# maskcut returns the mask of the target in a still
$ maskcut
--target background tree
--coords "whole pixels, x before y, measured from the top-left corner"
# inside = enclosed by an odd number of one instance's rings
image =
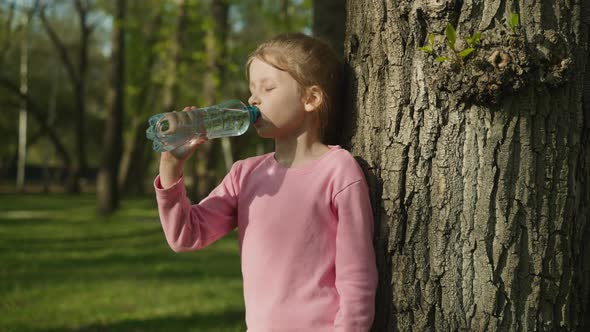
[[[67,184],[69,192],[76,193],[80,191],[80,177],[87,171],[86,132],[86,111],[87,107],[86,92],[88,65],[89,42],[92,29],[88,22],[88,17],[90,9],[90,4],[89,0],[72,0],[79,20],[79,37],[80,42],[78,50],[77,62],[74,62],[64,42],[56,32],[46,15],[46,7],[41,8],[39,17],[40,17],[44,27],[59,55],[59,57],[68,75],[74,93],[75,101],[73,112],[73,116],[75,120],[76,144],[76,161],[69,173]]]
[[[71,148],[77,142],[75,137],[69,135],[76,126],[72,119],[74,104],[68,95],[73,90],[67,85],[60,82],[68,82],[69,78],[60,63],[60,57],[39,19],[39,7],[35,5],[37,1],[22,2],[14,1],[0,1],[0,16],[5,24],[6,29],[0,30],[0,38],[3,50],[0,65],[2,69],[0,76],[0,107],[4,108],[0,114],[0,129],[2,129],[6,139],[0,151],[0,175],[9,175],[15,166],[15,159],[12,155],[12,151],[17,151],[14,130],[18,128],[16,115],[18,100],[26,99],[29,113],[33,121],[28,121],[27,168],[32,163],[47,165],[48,162],[53,164],[60,163],[60,168],[71,174],[73,170]],[[76,53],[79,48],[78,18],[76,14],[62,15],[66,12],[75,10],[72,1],[55,1],[51,3],[43,2],[39,4],[49,11],[46,6],[51,5],[51,28],[59,35],[68,54]],[[29,84],[26,96],[14,88],[18,86],[19,53],[17,31],[22,16],[31,11],[35,14],[30,18],[29,67]],[[100,79],[92,87],[95,94],[100,95],[101,88]],[[94,109],[93,97],[86,100],[86,108]],[[95,59],[96,49],[88,48],[89,56]],[[89,126],[86,131],[91,134],[95,131],[93,126]],[[31,173],[33,178],[38,177],[38,172],[34,170]],[[91,73],[97,72],[91,69]]]
[[[101,214],[107,215],[111,213],[119,207],[119,192],[118,179],[120,162],[123,148],[122,136],[123,132],[123,128],[125,88],[125,38],[126,0],[116,0],[115,21],[113,29],[112,55],[112,66],[109,113],[106,121],[104,139],[104,144],[102,162],[97,179],[98,209]]]
[[[53,191],[64,190],[62,179],[66,174],[83,174],[74,170],[76,164],[87,164],[87,171],[79,181],[69,181],[69,190],[94,191],[96,171],[102,163],[104,137],[109,120],[109,95],[111,58],[113,47],[111,38],[115,19],[114,1],[94,0],[53,0],[40,2],[45,17],[37,10],[31,19],[29,89],[26,97],[18,92],[18,63],[19,59],[18,24],[23,14],[31,9],[34,1],[0,0],[0,24],[8,29],[0,29],[1,60],[0,87],[0,128],[7,137],[0,149],[0,179],[8,184],[16,166],[18,108],[22,100],[30,100],[27,168],[29,191],[40,182],[40,167],[45,169],[53,184],[46,187]],[[119,168],[119,187],[131,195],[151,190],[152,177],[157,173],[158,154],[153,152],[145,136],[147,120],[151,115],[168,110],[178,110],[187,105],[203,106],[229,98],[247,100],[249,94],[244,73],[245,61],[256,45],[279,32],[294,31],[311,32],[311,1],[280,1],[254,0],[232,1],[190,0],[167,2],[148,0],[128,2],[126,25],[125,114],[122,129],[124,152]],[[223,177],[232,161],[272,150],[272,141],[260,140],[253,131],[242,136],[228,139],[225,151],[220,139],[214,143],[206,157],[208,170],[205,181],[187,175],[187,186],[209,183],[209,187]],[[85,100],[83,112],[83,140],[78,134],[80,92]],[[84,76],[82,85],[76,83]],[[80,8],[84,11],[81,20]]]
[[[27,105],[27,110],[29,114],[31,114],[33,119],[35,119],[39,127],[38,131],[33,137],[34,139],[28,140],[27,145],[30,145],[34,143],[44,135],[47,137],[52,144],[57,154],[57,156],[61,161],[65,169],[70,169],[71,161],[70,156],[61,137],[54,127],[49,124],[48,116],[36,102],[27,94],[22,94],[18,86],[13,82],[3,77],[0,77],[0,86],[18,96],[18,98],[25,101]],[[14,109],[18,108],[17,104],[8,103],[4,105]],[[16,126],[6,126],[12,129]],[[13,165],[15,161],[7,163]]]
[[[205,59],[206,67],[203,79],[202,92],[203,107],[222,101],[218,99],[224,76],[224,66],[226,51],[226,45],[229,25],[228,24],[229,6],[227,0],[211,0],[209,10],[211,13],[210,17],[205,22]],[[226,137],[219,140],[209,141],[199,147],[192,161],[193,178],[195,179],[191,192],[193,197],[197,200],[204,198],[216,184],[216,179],[214,175],[215,159],[216,155],[213,149],[221,146],[226,170],[233,164],[233,158],[231,154],[231,146],[230,139]]]
[[[345,23],[346,25],[346,10],[345,1],[339,0],[329,0],[324,1],[313,1],[313,24],[312,22],[313,35],[329,43],[341,59],[343,58]],[[342,110],[344,105],[335,105],[328,120],[329,125],[323,134],[323,141],[327,144],[341,144],[340,137],[342,135],[343,115],[344,115]],[[343,88],[346,82],[342,82]]]
[[[346,19],[346,8],[344,0],[317,0],[313,2],[313,19],[312,23],[313,35],[329,42],[336,52],[342,57],[344,50],[344,39]]]
[[[590,326],[588,315],[590,296],[589,158],[590,106],[589,29],[590,5],[584,1],[419,1],[348,1],[345,58],[350,67],[350,119],[343,139],[372,175],[370,181],[377,219],[376,240],[380,280],[375,331],[415,330],[420,331],[474,330],[478,331],[587,330]],[[481,32],[481,42],[474,42],[475,33]],[[475,49],[465,56],[472,43]],[[456,28],[456,35],[446,24]]]
[[[119,180],[121,191],[130,194],[143,194],[146,190],[145,178],[149,170],[146,166],[151,158],[151,145],[146,143],[145,133],[147,128],[147,120],[149,114],[157,112],[161,103],[158,102],[157,83],[154,77],[163,52],[159,50],[158,45],[161,41],[163,33],[164,20],[167,13],[163,2],[156,0],[148,5],[134,1],[126,4],[133,15],[128,15],[126,22],[128,43],[126,49],[127,58],[134,61],[127,61],[126,69],[127,95],[127,142],[121,163]]]

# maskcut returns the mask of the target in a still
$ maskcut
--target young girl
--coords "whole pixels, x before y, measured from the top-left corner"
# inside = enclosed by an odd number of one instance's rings
[[[367,185],[361,170],[350,153],[338,146],[323,145],[320,139],[330,108],[338,97],[341,66],[335,53],[323,42],[302,34],[289,34],[279,36],[259,46],[246,64],[251,95],[248,102],[261,110],[261,118],[254,124],[260,137],[275,139],[275,152],[236,162],[218,187],[199,203],[192,206],[186,195],[182,174],[184,162],[203,141],[192,142],[188,148],[162,153],[159,170],[155,185],[161,223],[170,247],[178,252],[204,248],[234,229],[238,229],[248,332],[279,331],[368,331],[372,325],[377,276],[373,245],[373,221]],[[177,117],[188,114],[176,112]]]

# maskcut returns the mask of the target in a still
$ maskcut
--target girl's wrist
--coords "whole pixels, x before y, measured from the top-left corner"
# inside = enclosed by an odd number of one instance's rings
[[[165,156],[169,153],[162,153],[159,170],[160,176],[160,180],[163,188],[167,188],[173,185],[182,176],[183,172],[183,167],[184,161],[177,159],[172,156]]]

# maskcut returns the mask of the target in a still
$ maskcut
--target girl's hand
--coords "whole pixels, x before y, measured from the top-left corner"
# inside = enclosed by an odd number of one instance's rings
[[[182,175],[183,166],[185,162],[194,152],[197,148],[208,140],[206,137],[198,137],[171,151],[161,153],[160,165],[159,170],[161,183],[163,188],[168,188],[178,180]],[[175,116],[178,117],[177,122],[185,121],[190,121],[190,113],[175,112]],[[183,112],[187,112],[198,108],[193,106],[183,108]]]

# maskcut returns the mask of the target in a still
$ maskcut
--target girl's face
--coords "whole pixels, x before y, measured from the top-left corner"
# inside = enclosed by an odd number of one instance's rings
[[[256,57],[251,63],[249,69],[249,85],[251,96],[248,101],[252,105],[257,106],[260,110],[262,115],[260,120],[255,123],[258,134],[262,137],[279,139],[297,135],[303,127],[305,116],[305,109],[301,93],[297,82],[288,72],[280,70],[265,62]]]

